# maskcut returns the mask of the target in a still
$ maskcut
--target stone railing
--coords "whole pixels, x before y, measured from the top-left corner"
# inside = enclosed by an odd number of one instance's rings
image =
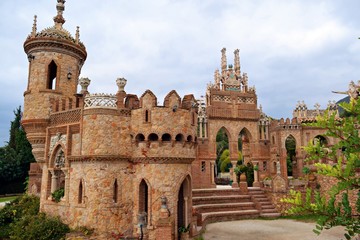
[[[101,93],[99,94],[89,94],[85,96],[84,103],[84,109],[95,108],[107,108],[116,109],[117,107],[117,99],[116,95],[110,94],[105,94]]]

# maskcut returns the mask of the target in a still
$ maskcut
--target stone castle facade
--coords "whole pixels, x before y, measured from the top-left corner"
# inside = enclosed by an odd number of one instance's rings
[[[262,188],[262,181],[267,177],[280,176],[288,188],[286,139],[290,137],[296,141],[296,156],[293,160],[293,177],[302,176],[305,156],[301,146],[323,134],[323,130],[304,126],[300,123],[314,120],[315,116],[323,112],[318,108],[309,111],[304,103],[299,103],[295,110],[293,119],[274,120],[267,116],[258,105],[255,87],[249,87],[247,73],[241,73],[239,51],[235,49],[233,65],[228,65],[225,47],[221,52],[221,71],[215,71],[213,83],[207,86],[205,99],[200,101],[191,94],[180,97],[175,90],[169,92],[165,98],[162,106],[158,106],[156,97],[149,89],[139,97],[125,92],[126,79],[119,77],[116,81],[118,88],[117,94],[94,94],[89,92],[90,79],[79,77],[87,56],[84,44],[80,41],[78,28],[74,38],[63,26],[64,0],[57,0],[57,14],[54,19],[54,26],[38,32],[35,17],[32,31],[23,45],[29,61],[29,74],[28,85],[24,95],[24,111],[22,124],[32,145],[37,164],[31,165],[29,191],[40,194],[42,212],[58,216],[72,227],[86,226],[100,232],[115,232],[135,236],[143,234],[150,239],[177,239],[179,234],[177,228],[190,225],[191,234],[195,233],[197,224],[192,207],[192,189],[215,188],[216,148],[216,136],[220,129],[224,130],[229,140],[230,159],[234,167],[238,159],[238,140],[241,135],[243,160],[258,166],[255,176],[254,186]],[[55,202],[51,194],[59,189],[64,189],[64,195],[60,202]],[[337,111],[336,104],[330,103],[328,107],[329,111]],[[328,144],[332,144],[333,139],[326,139]],[[82,91],[77,92],[78,83]],[[235,180],[233,187],[238,188]]]

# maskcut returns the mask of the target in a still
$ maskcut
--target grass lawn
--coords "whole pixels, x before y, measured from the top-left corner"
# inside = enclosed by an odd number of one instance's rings
[[[12,196],[10,197],[2,197],[0,198],[0,202],[5,202],[14,200],[14,199],[18,197],[16,196]]]

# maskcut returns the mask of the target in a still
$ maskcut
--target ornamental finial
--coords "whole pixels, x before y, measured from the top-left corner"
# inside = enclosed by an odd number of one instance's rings
[[[57,2],[56,8],[57,10],[57,14],[54,18],[55,26],[57,29],[61,29],[63,24],[65,23],[65,19],[63,17],[63,13],[65,9],[65,5],[64,5],[66,1],[64,0],[57,0],[58,4]]]
[[[34,37],[35,37],[37,29],[37,15],[34,15],[34,20],[32,30],[31,36]]]
[[[76,44],[79,44],[79,39],[80,35],[79,30],[79,26],[76,27],[76,31],[75,38]]]

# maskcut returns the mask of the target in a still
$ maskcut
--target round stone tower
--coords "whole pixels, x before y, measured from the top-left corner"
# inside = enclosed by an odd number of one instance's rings
[[[65,0],[57,0],[57,14],[54,18],[54,26],[45,29],[37,33],[36,19],[35,15],[32,31],[24,43],[24,50],[27,55],[29,62],[29,70],[27,90],[24,93],[24,113],[22,123],[26,131],[29,140],[33,147],[33,152],[36,159],[39,163],[44,162],[44,149],[46,128],[48,124],[52,105],[56,105],[56,110],[60,111],[76,105],[77,101],[75,97],[77,90],[78,78],[82,67],[86,59],[87,55],[85,47],[79,40],[79,28],[77,28],[75,38],[73,38],[69,32],[62,27],[66,20],[63,17],[64,6]]]

